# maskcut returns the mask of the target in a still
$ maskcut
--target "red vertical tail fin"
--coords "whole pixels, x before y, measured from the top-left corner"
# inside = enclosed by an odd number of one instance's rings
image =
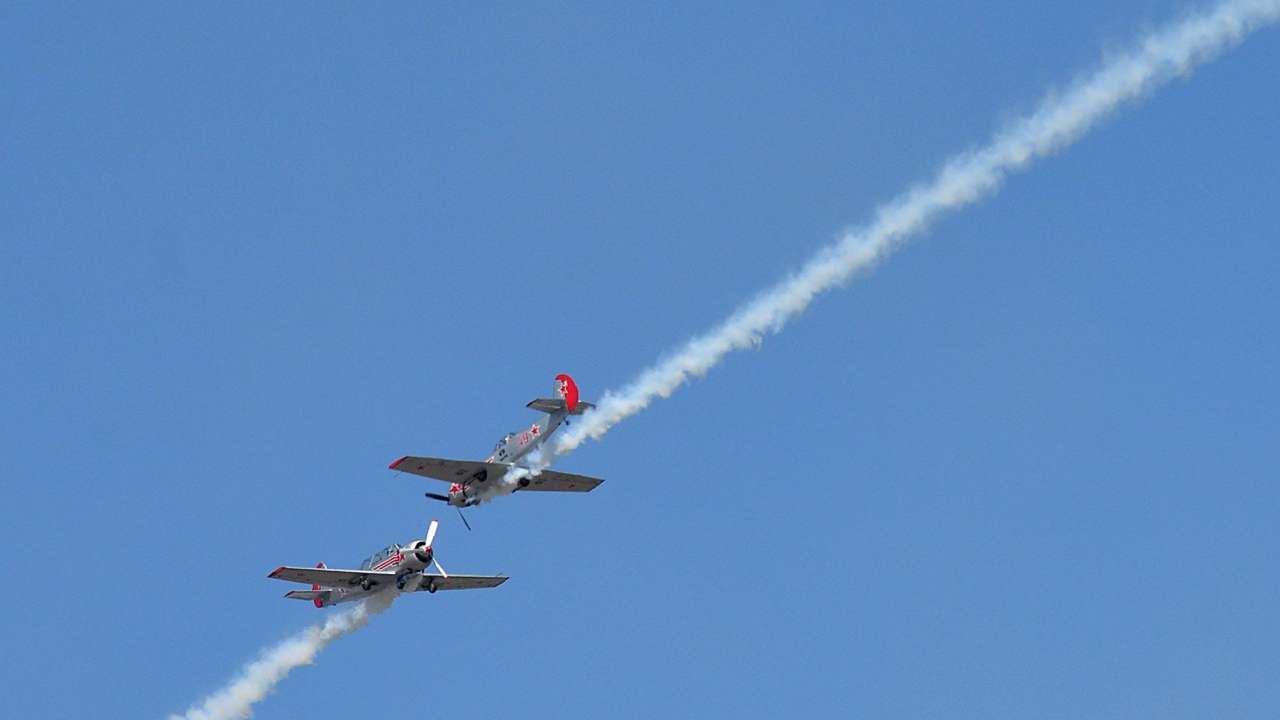
[[[577,405],[579,400],[579,390],[573,378],[567,374],[561,373],[555,377],[554,392],[556,397],[564,399],[566,411],[573,412]]]

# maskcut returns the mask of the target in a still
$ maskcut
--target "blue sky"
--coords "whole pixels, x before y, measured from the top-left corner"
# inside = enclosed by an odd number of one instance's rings
[[[492,8],[137,6],[99,10],[40,4],[0,9],[0,81],[8,90],[0,168],[0,429],[7,592],[0,688],[13,716],[165,716],[216,689],[259,650],[323,616],[264,575],[279,564],[349,564],[442,518],[439,557],[452,572],[507,572],[513,579],[498,591],[409,597],[293,675],[257,711],[262,719],[366,708],[464,717],[842,714],[876,717],[1273,717],[1280,700],[1270,671],[1280,634],[1275,583],[1280,345],[1276,332],[1280,176],[1275,167],[1280,34],[1270,31],[1127,110],[976,207],[949,216],[870,275],[830,295],[757,351],[741,354],[557,465],[609,481],[587,497],[517,496],[472,511],[473,533],[420,494],[435,487],[385,470],[402,453],[478,458],[499,435],[532,419],[522,406],[565,370],[595,399],[786,273],[836,234],[1130,39],[1185,10],[1184,3],[989,4],[981,10],[904,1],[891,9],[741,3],[669,9],[563,3]]]

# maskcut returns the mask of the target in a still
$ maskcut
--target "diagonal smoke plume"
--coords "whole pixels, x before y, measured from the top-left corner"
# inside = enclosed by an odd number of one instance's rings
[[[864,271],[948,210],[964,207],[994,192],[1008,174],[1067,146],[1120,105],[1208,61],[1259,28],[1280,20],[1280,0],[1226,0],[1213,8],[1148,35],[1126,53],[1110,60],[1060,94],[1050,95],[1035,111],[996,135],[987,145],[949,160],[931,181],[912,189],[880,208],[871,224],[847,231],[833,244],[821,250],[800,271],[755,298],[709,332],[689,341],[683,348],[640,374],[632,383],[603,397],[597,408],[563,431],[555,448],[556,455],[570,452],[588,438],[599,438],[618,422],[646,408],[655,398],[667,397],[692,377],[706,373],[730,352],[757,346],[766,333],[780,331],[787,321],[807,308],[816,295],[840,285],[859,271]],[[231,720],[251,717],[252,710],[292,669],[310,663],[331,641],[365,626],[370,616],[388,608],[396,594],[388,593],[370,599],[265,651],[228,685],[173,720]]]
[[[397,596],[395,592],[383,592],[362,601],[352,608],[330,616],[324,623],[312,626],[266,650],[225,687],[213,693],[182,715],[171,715],[169,720],[240,720],[251,717],[253,706],[263,699],[295,668],[312,663],[317,655],[333,641],[364,626],[372,615],[387,609]]]
[[[818,252],[801,270],[747,303],[722,323],[648,369],[623,389],[605,394],[597,408],[561,434],[555,448],[556,455],[571,452],[589,437],[597,439],[620,421],[645,409],[655,398],[666,398],[693,376],[702,376],[732,351],[758,346],[766,333],[778,333],[787,321],[807,308],[816,295],[842,284],[857,272],[868,270],[912,235],[917,234],[945,212],[969,205],[996,191],[1007,175],[1067,146],[1119,106],[1205,62],[1241,41],[1247,34],[1280,19],[1280,0],[1227,0],[1210,9],[1147,35],[1125,54],[1113,58],[1071,85],[1066,92],[1049,95],[1036,110],[995,135],[987,145],[950,159],[931,181],[909,190],[880,208],[871,224],[846,231],[836,242]]]

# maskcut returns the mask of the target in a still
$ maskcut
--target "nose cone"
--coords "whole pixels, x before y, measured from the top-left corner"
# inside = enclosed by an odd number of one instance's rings
[[[425,567],[429,565],[433,558],[433,550],[429,547],[421,547],[414,550],[414,558]]]

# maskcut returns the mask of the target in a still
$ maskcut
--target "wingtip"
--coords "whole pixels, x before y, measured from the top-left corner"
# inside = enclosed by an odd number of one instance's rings
[[[277,578],[279,574],[285,569],[285,566],[281,566],[271,572],[268,576],[270,578]]]
[[[402,456],[389,464],[389,469],[396,469],[398,465],[402,463],[408,456]]]

